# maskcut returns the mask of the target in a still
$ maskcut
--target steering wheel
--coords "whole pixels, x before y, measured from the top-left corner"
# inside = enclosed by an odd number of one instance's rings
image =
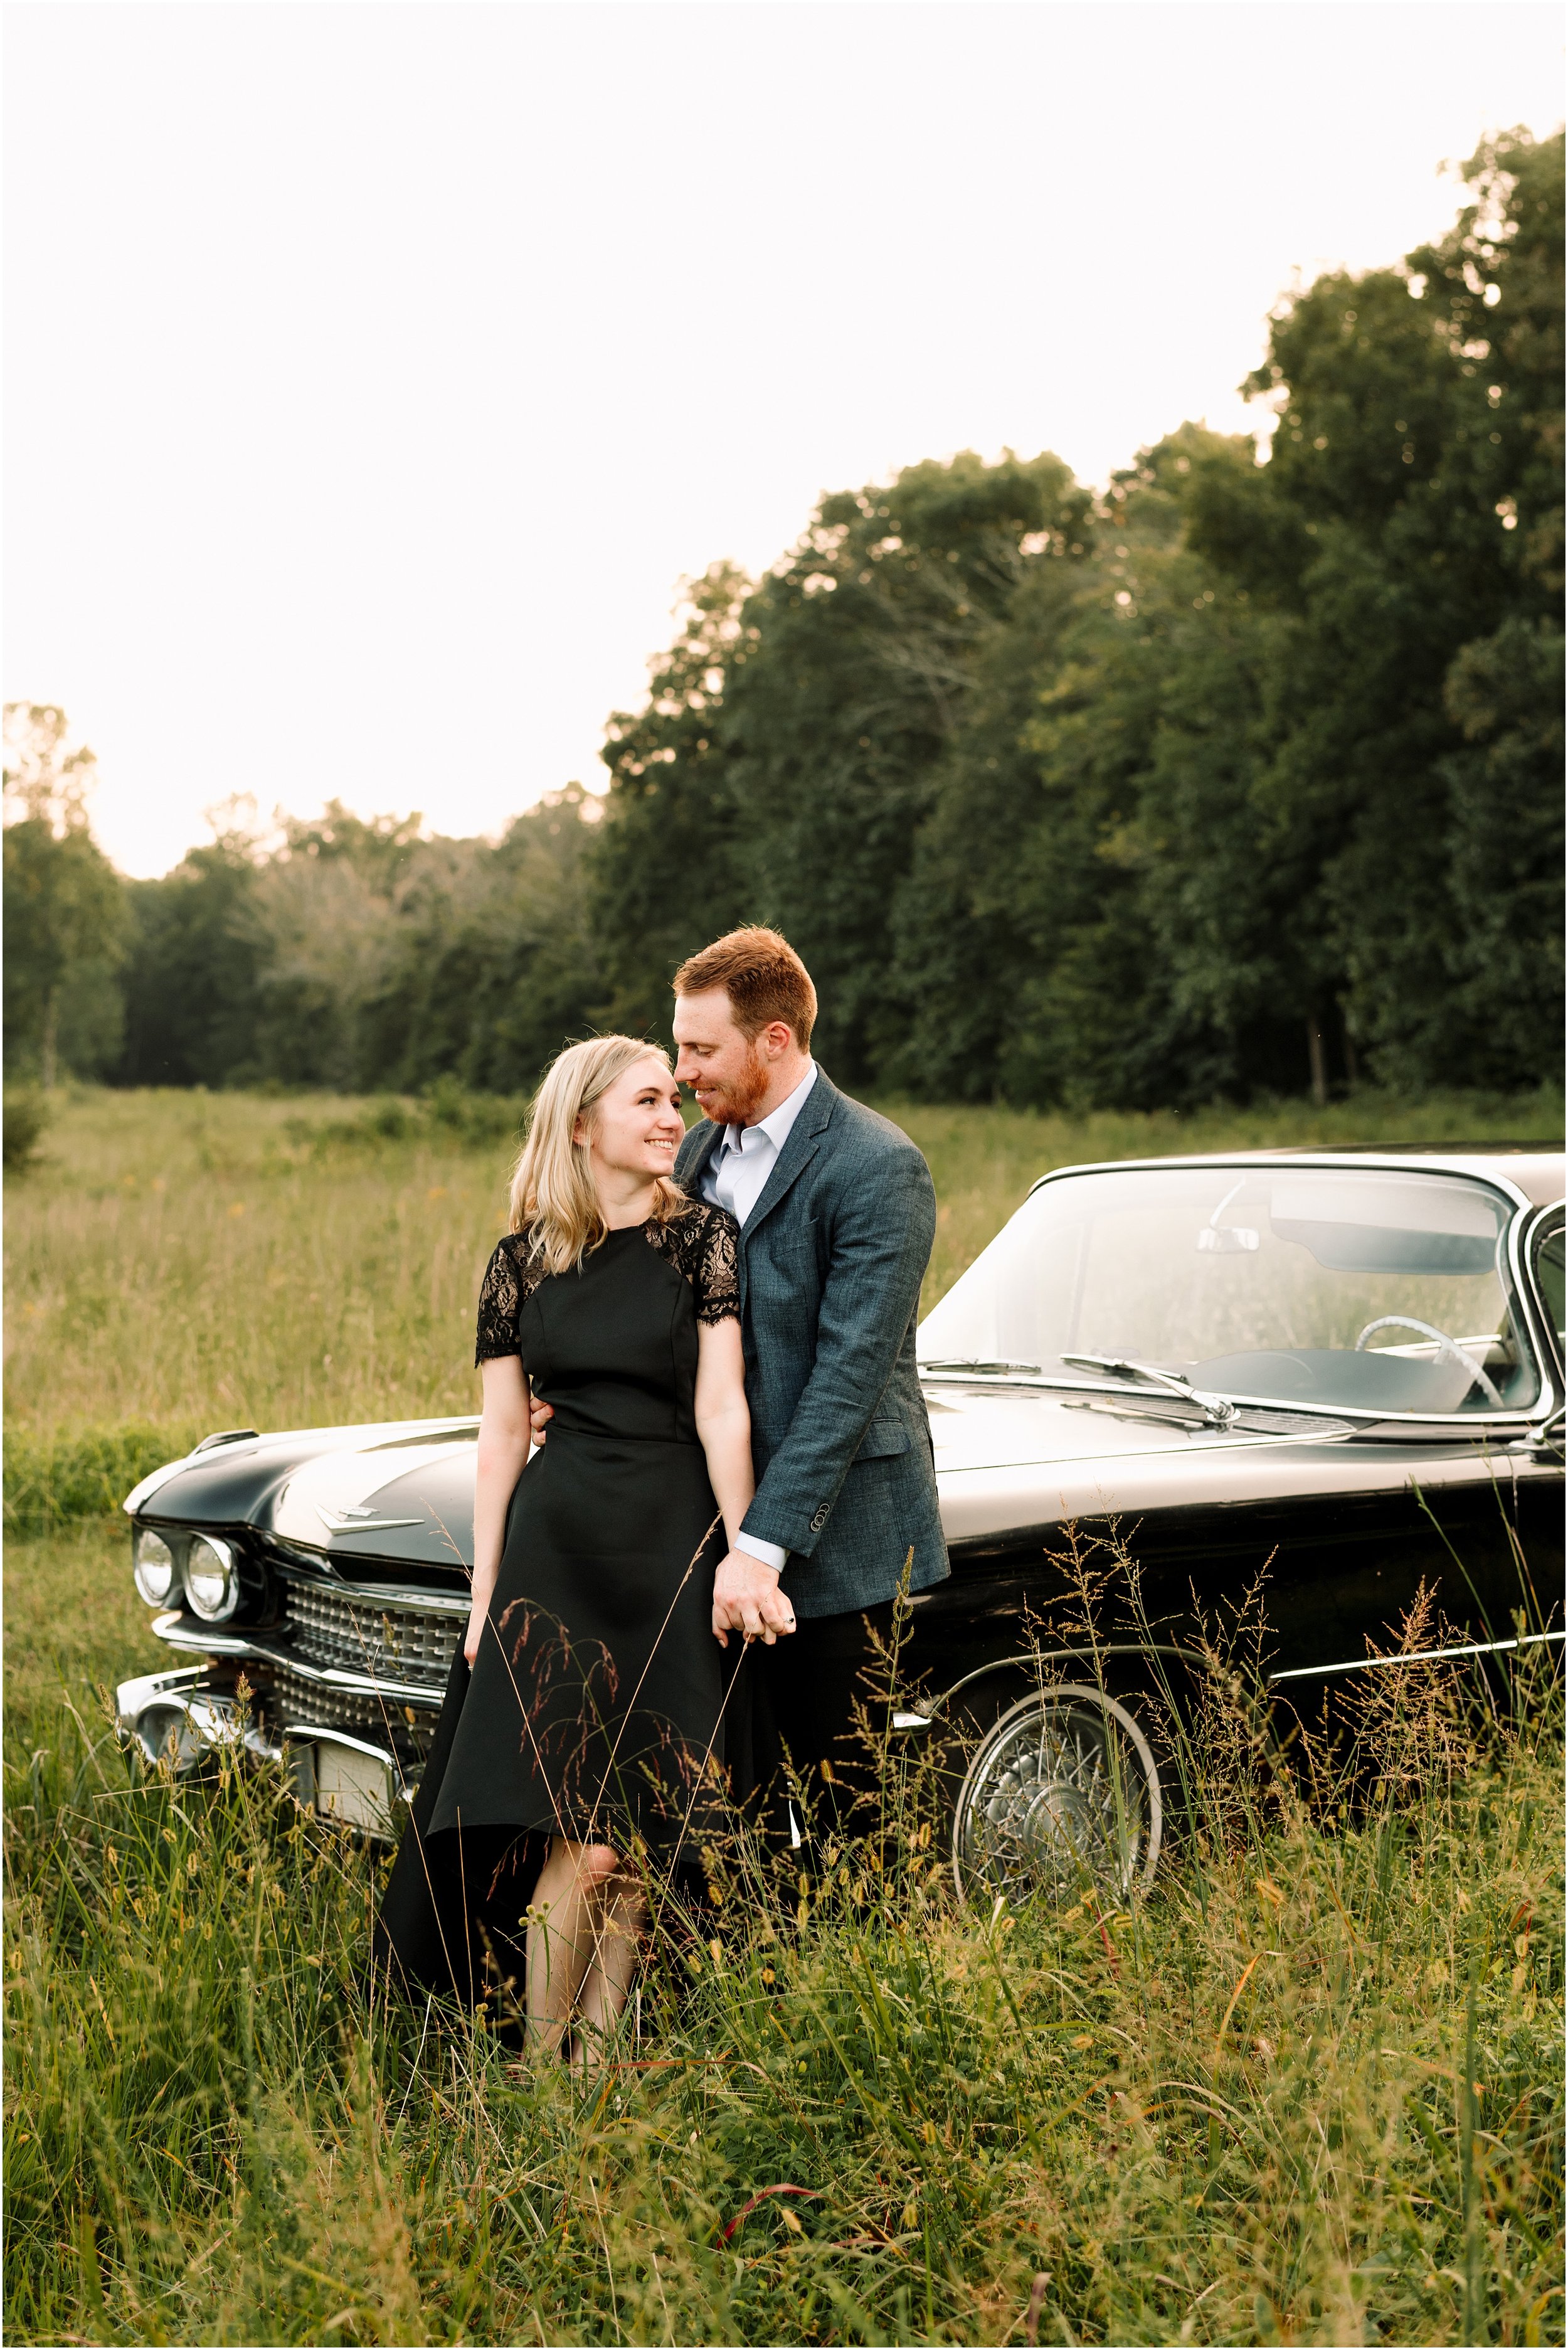
[[[1369,1322],[1360,1333],[1355,1342],[1355,1351],[1366,1351],[1367,1339],[1376,1331],[1386,1326],[1403,1326],[1416,1330],[1436,1342],[1441,1351],[1463,1369],[1475,1383],[1480,1384],[1490,1399],[1500,1410],[1504,1408],[1501,1395],[1487,1372],[1466,1353],[1451,1336],[1427,1322],[1401,1315],[1386,1315]]]

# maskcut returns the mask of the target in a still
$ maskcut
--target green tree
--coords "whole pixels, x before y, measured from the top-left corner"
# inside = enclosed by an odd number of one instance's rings
[[[588,864],[602,804],[575,783],[515,816],[497,846],[472,839],[421,843],[398,893],[379,970],[363,1002],[359,1026],[361,1082],[417,1090],[449,1074],[475,1090],[508,1093],[531,1089],[561,1046],[587,1032],[605,987],[602,962],[589,922]]]
[[[1474,938],[1527,918],[1542,982],[1516,1003],[1519,1029],[1542,1051],[1556,930],[1551,825],[1520,816],[1556,798],[1539,691],[1556,614],[1545,606],[1561,546],[1562,349],[1562,139],[1537,147],[1519,132],[1484,147],[1466,170],[1479,194],[1449,239],[1394,269],[1322,278],[1276,316],[1269,360],[1250,388],[1272,393],[1281,415],[1271,462],[1251,483],[1211,481],[1192,522],[1192,545],[1281,618],[1271,702],[1273,745],[1259,794],[1320,881],[1325,988],[1337,992],[1348,1028],[1385,1077],[1409,1085],[1496,1079],[1495,993],[1480,985]],[[1487,763],[1472,647],[1501,633],[1507,647],[1521,621],[1532,634],[1535,752],[1528,762],[1516,707],[1504,763]],[[1510,854],[1474,863],[1477,824],[1515,828]],[[1506,768],[1513,804],[1480,812]],[[1481,906],[1480,869],[1491,872],[1501,895]]]
[[[258,1040],[262,983],[268,951],[258,912],[260,847],[243,803],[232,803],[208,816],[215,834],[212,843],[192,849],[168,876],[130,884],[132,924],[126,986],[125,1043],[118,1074],[123,1084],[218,1087],[259,1076]]]
[[[1088,499],[1057,458],[1004,459],[994,466],[966,452],[950,462],[906,468],[891,485],[827,497],[802,541],[748,599],[725,694],[722,732],[737,829],[735,860],[753,917],[776,922],[805,956],[822,993],[821,1045],[830,1066],[851,1082],[876,1078],[903,1049],[909,1016],[894,967],[913,943],[899,937],[901,890],[912,867],[916,840],[935,803],[939,772],[964,726],[980,667],[1003,630],[1033,567],[1075,560]]]
[[[96,1077],[112,1066],[119,1046],[123,1013],[120,971],[126,950],[125,886],[92,837],[88,805],[97,776],[92,751],[67,748],[67,720],[57,707],[18,702],[5,708],[4,879],[5,1064],[7,1073],[36,1078],[49,1090],[61,1072]]]

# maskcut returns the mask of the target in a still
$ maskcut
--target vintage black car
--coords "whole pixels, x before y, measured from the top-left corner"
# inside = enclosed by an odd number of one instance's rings
[[[1270,1680],[1281,1691],[1360,1669],[1427,1581],[1463,1648],[1501,1656],[1563,1639],[1563,1163],[1560,1151],[1490,1147],[1449,1151],[1270,1152],[1077,1167],[1048,1175],[921,1326],[919,1349],[953,1575],[916,1602],[904,1659],[903,1734],[961,1722],[968,1735],[951,1803],[952,1858],[961,1884],[1066,1886],[1085,1867],[1127,1890],[1153,1874],[1170,1792],[1151,1712],[1205,1617],[1236,1606],[1264,1568]],[[384,1835],[417,1778],[468,1607],[476,1419],[268,1433],[223,1431],[144,1480],[129,1497],[135,1579],[159,1637],[191,1663],[120,1685],[122,1731],[182,1771],[234,1742],[287,1762],[301,1799],[358,1828]],[[1137,1612],[1114,1589],[1097,1648],[1051,1630],[1078,1608],[1062,1560],[1067,1529],[1137,1560]]]

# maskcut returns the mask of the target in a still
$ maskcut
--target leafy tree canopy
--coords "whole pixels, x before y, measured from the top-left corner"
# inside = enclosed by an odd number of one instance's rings
[[[418,816],[361,819],[336,803],[267,843],[237,809],[162,882],[120,885],[90,840],[90,754],[68,751],[59,712],[23,708],[7,727],[7,1066],[171,1082],[525,1087],[566,1036],[607,1024],[668,1036],[670,974],[686,953],[742,920],[776,923],[805,955],[823,999],[818,1049],[842,1080],[942,1098],[1149,1107],[1356,1082],[1530,1086],[1562,1066],[1563,142],[1513,130],[1487,140],[1465,168],[1465,200],[1449,235],[1383,269],[1325,275],[1277,306],[1265,359],[1243,388],[1275,412],[1267,446],[1183,425],[1093,495],[1052,455],[958,456],[824,497],[798,542],[758,580],[722,562],[689,583],[643,706],[607,722],[606,801],[573,786],[518,817],[497,842],[431,837]]]

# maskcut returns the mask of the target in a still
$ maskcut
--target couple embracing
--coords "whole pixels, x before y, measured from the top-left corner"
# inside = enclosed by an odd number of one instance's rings
[[[475,1499],[472,1605],[424,1777],[383,1903],[377,1948],[416,1982],[520,2019],[531,2042],[591,2062],[620,2012],[635,1971],[649,1873],[690,1869],[729,1789],[777,1833],[790,1768],[829,1817],[854,1802],[856,1681],[888,1635],[900,1581],[919,1591],[948,1574],[915,1350],[916,1306],[935,1231],[935,1193],[922,1156],[898,1128],[839,1092],[809,1055],[816,995],[801,959],[775,931],[731,932],[676,972],[676,1071],[656,1045],[601,1036],[564,1051],[541,1084],[512,1186],[511,1228],[492,1256],[480,1294],[477,1356],[483,1381]],[[691,1086],[705,1118],[684,1134],[679,1083]]]

